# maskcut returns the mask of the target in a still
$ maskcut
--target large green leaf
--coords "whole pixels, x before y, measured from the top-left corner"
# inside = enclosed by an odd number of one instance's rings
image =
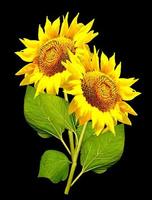
[[[119,160],[123,152],[124,146],[124,125],[120,124],[122,125],[117,125],[116,128],[115,126],[116,136],[115,136],[109,131],[105,133],[98,135],[100,136],[96,136],[94,135],[89,137],[82,145],[81,151],[81,155],[80,160],[81,158],[81,164],[83,168],[83,172],[86,172],[92,170],[97,173],[102,173],[105,171],[115,163]]]
[[[60,139],[62,134],[65,129],[68,129],[73,131],[75,128],[74,123],[73,116],[68,114],[68,102],[67,102],[62,98],[52,95],[46,94],[46,93],[38,95],[36,98],[34,98],[35,94],[35,90],[32,86],[28,86],[26,92],[24,103],[24,111],[25,117],[28,123],[33,127],[39,130],[44,133],[53,135],[54,136]]]
[[[58,182],[66,180],[66,179],[68,175],[70,162],[66,156],[61,152],[54,150],[48,150],[43,154],[41,159],[39,172],[38,177],[42,177],[47,178],[54,183],[58,183]]]

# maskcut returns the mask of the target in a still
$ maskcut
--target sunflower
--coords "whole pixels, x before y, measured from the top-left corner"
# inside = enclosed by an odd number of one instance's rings
[[[68,12],[64,18],[63,16],[63,21],[64,22],[60,23],[60,18],[58,18],[53,22],[51,23],[47,16],[45,25],[43,30],[39,24],[38,35],[38,40],[30,40],[25,38],[19,40],[27,47],[21,51],[15,53],[24,61],[29,63],[16,73],[16,75],[24,75],[24,79],[21,81],[20,85],[26,85],[33,84],[36,88],[36,95],[45,90],[48,93],[54,94],[58,94],[59,88],[64,86],[64,84],[67,80],[69,76],[69,73],[62,64],[62,61],[69,59],[68,54],[68,49],[76,55],[77,55],[77,50],[84,47],[85,45],[98,35],[98,33],[94,33],[94,31],[89,31],[92,27],[94,20],[91,21],[86,25],[77,22],[79,14],[74,18],[70,25],[68,25]]]
[[[97,52],[94,46],[94,52],[91,54],[89,49],[85,48],[79,51],[79,58],[74,55],[73,53],[69,52],[69,57],[70,59],[63,63],[64,67],[71,73],[69,84],[67,85],[66,92],[70,94],[74,95],[69,107],[69,112],[71,113],[75,112],[76,116],[82,126],[85,123],[90,120],[92,120],[92,125],[97,135],[106,130],[109,130],[115,134],[114,126],[116,125],[118,121],[125,124],[131,125],[131,122],[128,117],[128,114],[137,115],[137,114],[129,104],[125,102],[133,99],[141,93],[137,92],[130,87],[139,79],[131,78],[120,78],[121,70],[121,62],[116,67],[115,58],[115,53],[110,59],[102,52],[100,60]]]

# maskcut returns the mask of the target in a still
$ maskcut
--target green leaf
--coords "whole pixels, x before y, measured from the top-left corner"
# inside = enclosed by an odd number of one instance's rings
[[[58,182],[66,180],[66,179],[68,175],[70,162],[66,156],[61,152],[54,150],[48,150],[42,155],[41,159],[39,172],[38,177],[42,177],[47,178],[54,183],[58,183]]]
[[[93,171],[98,174],[101,174],[107,171],[107,169],[99,168],[95,169]]]
[[[91,136],[95,135],[95,132],[93,128],[92,130],[92,123],[90,122],[88,122],[86,127],[83,139],[83,142],[81,143],[83,143]],[[83,128],[83,125],[79,125],[76,131],[78,138],[79,138]]]
[[[62,134],[65,129],[74,130],[75,130],[74,120],[73,119],[73,115],[69,115],[68,110],[68,102],[67,102],[62,98],[52,95],[46,94],[46,93],[38,95],[36,98],[34,98],[35,94],[35,88],[28,86],[26,92],[24,103],[24,111],[25,117],[27,121],[31,126],[44,132],[45,133],[50,134],[58,138],[61,138]]]
[[[42,138],[46,139],[51,137],[52,135],[49,134],[42,131],[37,132],[37,134]]]
[[[39,129],[35,127],[29,123],[30,125],[37,133],[41,138],[45,138],[46,139],[51,137],[53,136],[45,131]]]
[[[116,136],[115,136],[109,131],[98,136],[94,135],[89,137],[82,146],[81,149],[81,156],[80,158],[83,172],[86,172],[91,170],[97,173],[102,173],[105,171],[119,160],[123,152],[124,146],[124,125],[120,125],[115,126]]]

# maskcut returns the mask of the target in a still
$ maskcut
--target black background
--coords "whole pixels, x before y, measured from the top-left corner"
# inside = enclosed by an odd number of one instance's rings
[[[2,158],[4,158],[2,165],[5,170],[1,172],[5,180],[0,182],[4,185],[4,197],[1,199],[7,199],[7,195],[19,199],[30,198],[47,200],[48,199],[108,199],[118,199],[143,197],[143,199],[147,199],[148,190],[148,182],[149,176],[146,172],[149,165],[148,160],[148,134],[151,133],[146,131],[145,118],[145,74],[147,70],[147,63],[149,40],[148,41],[149,24],[149,18],[148,5],[140,3],[110,2],[91,0],[93,1],[71,0],[51,1],[47,2],[43,0],[39,2],[29,1],[14,3],[6,3],[2,9],[5,13],[1,19],[1,24],[3,37],[1,37],[1,44],[4,44],[3,53],[1,58],[2,68],[7,75],[1,74],[1,91],[3,103],[2,106],[4,123],[1,125],[6,128],[1,131],[4,138],[2,141]],[[46,16],[51,20],[55,20],[58,16],[65,15],[68,10],[70,13],[70,20],[80,11],[79,21],[86,23],[95,17],[94,30],[101,34],[91,42],[91,45],[95,44],[97,48],[103,50],[109,57],[116,51],[116,62],[122,61],[122,77],[135,77],[140,79],[133,87],[143,93],[130,103],[140,116],[136,117],[130,117],[133,125],[130,127],[126,126],[126,140],[124,153],[120,161],[103,175],[94,174],[90,172],[82,176],[71,190],[69,197],[65,197],[63,193],[66,181],[55,185],[46,179],[37,179],[40,157],[45,150],[50,149],[59,149],[65,151],[57,140],[53,139],[46,140],[38,137],[25,121],[23,111],[23,102],[26,87],[19,87],[19,83],[22,78],[14,75],[25,63],[13,53],[24,48],[17,38],[22,38],[37,39],[37,34],[38,24],[44,25]]]

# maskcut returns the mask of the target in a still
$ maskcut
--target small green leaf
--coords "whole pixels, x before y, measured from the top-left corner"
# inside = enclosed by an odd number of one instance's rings
[[[51,135],[47,133],[43,132],[41,132],[41,131],[36,133],[42,138],[46,139],[51,137]]]
[[[34,97],[35,93],[35,88],[28,86],[26,92],[24,103],[24,111],[25,117],[27,121],[31,126],[40,130],[48,134],[50,134],[58,138],[61,138],[62,134],[65,129],[74,130],[75,130],[74,120],[73,119],[73,115],[69,115],[68,110],[68,102],[67,102],[62,98],[52,95],[46,94],[46,93],[38,95],[35,99]]]
[[[124,125],[120,124],[122,125],[117,125],[116,128],[115,126],[116,136],[115,136],[109,131],[98,136],[94,135],[89,137],[82,145],[81,152],[81,157],[80,157],[82,168],[83,166],[83,171],[86,172],[91,170],[96,172],[97,173],[102,173],[105,171],[119,160],[123,152],[124,146]]]
[[[36,131],[39,136],[46,139],[51,137],[53,136],[49,133],[45,131],[39,129],[35,127],[29,123],[30,126]]]
[[[91,136],[95,135],[95,132],[92,127],[92,123],[90,122],[88,122],[86,127],[83,139],[83,143]],[[76,131],[78,138],[79,138],[83,128],[83,125],[79,125]]]
[[[47,178],[54,183],[58,183],[58,182],[66,180],[66,179],[68,175],[70,162],[66,156],[61,152],[54,150],[48,150],[42,155],[40,165],[39,173],[38,177],[42,177]]]
[[[99,168],[95,169],[93,171],[98,174],[101,174],[107,171],[107,169]]]

